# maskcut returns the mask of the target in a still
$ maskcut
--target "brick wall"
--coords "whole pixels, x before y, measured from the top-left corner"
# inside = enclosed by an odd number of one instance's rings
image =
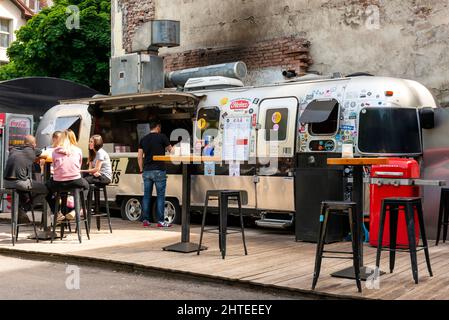
[[[123,29],[123,45],[126,52],[129,52],[131,48],[131,41],[137,28],[142,24],[149,21],[149,20],[154,19],[155,15],[154,0],[119,0],[119,5],[122,11],[123,15],[122,25]]]
[[[283,37],[270,40],[257,42],[253,44],[204,49],[195,49],[178,53],[168,54],[164,56],[165,66],[166,71],[178,70],[188,68],[235,61],[243,61],[247,64],[249,71],[270,67],[279,67],[290,70],[294,70],[299,74],[304,74],[312,63],[309,51],[310,42],[303,38],[299,37]],[[131,41],[138,27],[142,24],[150,20],[155,18],[155,0],[118,0],[118,5],[122,13],[123,41],[123,45],[125,52],[129,53],[131,48]]]
[[[313,62],[309,52],[310,46],[310,42],[304,38],[290,37],[285,37],[276,39],[258,42],[252,45],[221,48],[201,49],[191,50],[174,54],[169,54],[164,56],[165,71],[171,71],[200,66],[237,61],[242,61],[246,63],[249,71],[270,67],[282,67],[283,69],[294,70],[299,74],[304,74]]]

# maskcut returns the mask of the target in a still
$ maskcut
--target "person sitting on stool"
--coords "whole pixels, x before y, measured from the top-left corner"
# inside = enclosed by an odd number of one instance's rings
[[[9,154],[4,173],[4,185],[6,189],[15,189],[19,191],[19,206],[18,210],[19,214],[18,219],[18,223],[29,223],[30,221],[26,213],[27,211],[31,209],[31,203],[35,203],[43,200],[44,195],[48,194],[48,191],[45,185],[32,179],[33,173],[33,165],[42,152],[41,150],[36,148],[36,140],[34,136],[30,135],[26,135],[24,138],[24,145],[19,147],[12,148]],[[31,191],[32,199],[27,199],[23,193]]]
[[[89,141],[89,156],[88,160],[89,164],[89,169],[85,170],[81,170],[82,173],[87,173],[88,175],[84,177],[89,184],[96,184],[107,185],[111,183],[112,177],[112,169],[111,162],[110,158],[108,154],[103,148],[103,138],[99,135],[93,135]]]
[[[62,213],[55,213],[55,201],[52,197],[52,194],[59,191],[74,188],[80,188],[85,190],[89,190],[89,184],[85,179],[81,177],[82,151],[81,149],[77,147],[77,142],[75,134],[72,130],[64,130],[59,142],[59,146],[55,148],[52,154],[52,157],[54,169],[54,174],[47,183],[47,187],[50,192],[47,198],[47,200],[51,209],[54,214],[58,214],[57,219],[59,221],[64,221],[67,217]]]

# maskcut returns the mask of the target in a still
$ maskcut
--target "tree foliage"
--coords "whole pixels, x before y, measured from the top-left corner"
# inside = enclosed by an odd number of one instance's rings
[[[106,94],[109,89],[108,81],[109,75],[110,40],[110,0],[56,0],[54,6],[42,10],[17,31],[16,36],[17,40],[12,43],[8,50],[10,61],[7,65],[0,67],[0,79],[4,80],[13,78],[29,76],[45,76],[62,78],[84,84]],[[66,27],[66,21],[74,13],[67,13],[67,8],[70,4],[79,7],[79,29],[74,28],[70,29]]]

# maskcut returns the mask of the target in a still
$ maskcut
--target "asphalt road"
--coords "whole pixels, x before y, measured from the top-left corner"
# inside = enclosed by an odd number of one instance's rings
[[[42,299],[101,300],[109,299],[132,300],[219,300],[223,299],[234,300],[289,300],[293,299],[304,300],[302,296],[273,292],[267,292],[260,289],[245,288],[218,283],[204,282],[195,280],[174,278],[169,275],[157,275],[134,273],[104,269],[97,267],[30,260],[0,256],[0,277],[1,281],[0,294],[0,299],[5,300],[15,299],[36,300]]]

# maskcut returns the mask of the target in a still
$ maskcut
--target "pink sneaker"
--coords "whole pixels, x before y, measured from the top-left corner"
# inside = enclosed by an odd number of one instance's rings
[[[150,227],[150,225],[149,221],[145,220],[144,222],[143,220],[143,227]]]

